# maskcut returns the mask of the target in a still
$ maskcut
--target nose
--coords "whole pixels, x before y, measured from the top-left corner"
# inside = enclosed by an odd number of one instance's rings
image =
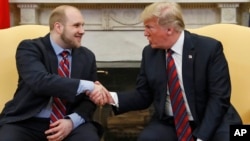
[[[144,36],[149,36],[149,34],[146,30],[145,28],[144,32]]]
[[[80,26],[79,29],[79,33],[84,34],[85,32],[85,30],[83,26]]]

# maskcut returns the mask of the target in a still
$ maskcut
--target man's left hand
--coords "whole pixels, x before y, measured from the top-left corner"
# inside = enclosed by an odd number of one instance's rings
[[[70,134],[69,133],[73,130],[73,121],[72,123],[71,119],[61,119],[55,122],[50,124],[50,129],[46,130],[45,133],[47,136],[48,141],[61,141],[66,137]]]

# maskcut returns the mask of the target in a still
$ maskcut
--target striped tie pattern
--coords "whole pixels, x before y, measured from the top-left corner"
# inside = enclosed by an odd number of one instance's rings
[[[178,141],[193,141],[192,133],[191,128],[189,124],[189,121],[186,108],[184,101],[182,92],[179,81],[175,64],[173,59],[172,56],[173,51],[169,49],[167,53],[167,68],[168,84],[170,96],[171,103],[174,117],[175,126],[178,139]]]
[[[51,122],[54,122],[58,120],[59,119],[63,119],[66,114],[66,101],[61,99],[57,97],[53,97],[52,110],[51,117],[50,115]],[[59,62],[58,73],[61,76],[65,77],[69,77],[69,63],[68,56],[69,52],[67,51],[63,51],[60,55],[62,56],[62,60]]]

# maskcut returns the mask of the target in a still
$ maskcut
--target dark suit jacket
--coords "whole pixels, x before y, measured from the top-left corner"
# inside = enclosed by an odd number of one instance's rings
[[[84,47],[77,48],[72,50],[71,78],[64,78],[59,76],[57,71],[58,65],[58,60],[50,42],[49,34],[44,37],[31,40],[25,40],[20,43],[17,49],[16,56],[16,61],[18,73],[19,74],[18,87],[14,95],[13,99],[6,104],[3,110],[0,115],[0,126],[5,123],[9,123],[27,119],[33,117],[43,109],[48,103],[51,97],[54,96],[68,100],[67,110],[68,114],[75,112],[84,118],[87,122],[91,121],[94,112],[97,106],[92,102],[89,99],[85,94],[76,95],[80,79],[95,81],[97,78],[96,71],[96,67],[95,56],[91,51]],[[8,82],[5,83],[8,85]]]
[[[188,103],[195,122],[197,126],[193,133],[197,137],[208,140],[220,125],[228,128],[230,127],[224,125],[232,123],[241,123],[241,119],[230,103],[231,87],[228,65],[224,55],[222,45],[219,41],[206,37],[190,33],[185,30],[185,35],[183,51],[182,69],[183,83]],[[165,50],[157,49],[152,49],[150,45],[149,45],[144,48],[143,53],[140,72],[137,79],[137,86],[135,91],[129,92],[122,92],[118,93],[119,104],[119,108],[115,110],[116,115],[132,110],[144,109],[149,107],[153,101],[155,112],[152,120],[164,120],[170,117],[165,114],[165,106],[167,89],[166,60]],[[220,123],[226,123],[223,125]]]

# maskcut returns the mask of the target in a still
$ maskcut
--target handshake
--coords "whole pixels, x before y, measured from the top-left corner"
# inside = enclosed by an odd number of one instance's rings
[[[89,97],[91,100],[92,101],[96,104],[102,106],[106,104],[113,104],[115,103],[109,91],[98,81],[97,81],[95,82],[94,83],[94,90],[91,92],[87,92],[86,95],[89,96]]]

